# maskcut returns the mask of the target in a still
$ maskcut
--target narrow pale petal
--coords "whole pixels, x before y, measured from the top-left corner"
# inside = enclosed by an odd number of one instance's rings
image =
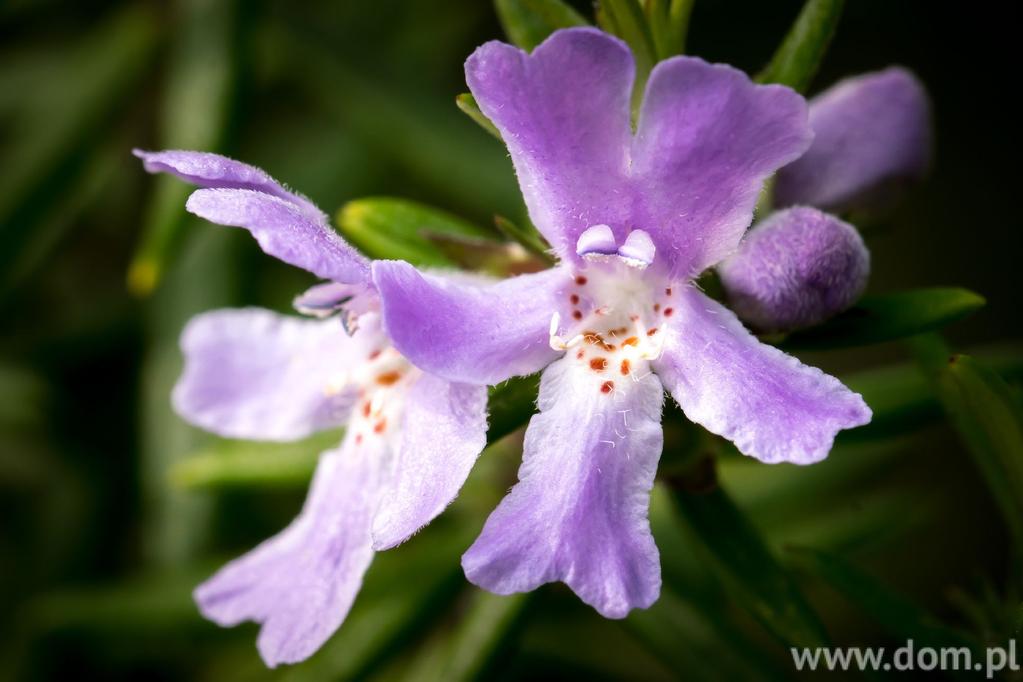
[[[132,153],[142,161],[147,172],[154,173],[166,172],[201,188],[247,189],[262,192],[285,200],[298,206],[310,216],[316,218],[323,213],[310,201],[300,194],[290,191],[264,171],[256,167],[214,153],[182,150],[166,150],[153,152],[136,149]]]
[[[805,155],[779,172],[775,186],[775,200],[778,205],[806,204],[829,210],[842,210],[889,201],[900,185],[920,178],[929,166],[932,144],[930,106],[925,88],[912,73],[898,66],[882,71],[844,80],[813,99],[810,104],[810,123],[816,135],[813,143]]]
[[[439,375],[451,381],[478,384],[495,384],[514,376],[534,373],[552,361],[557,355],[549,346],[549,332],[552,313],[563,309],[568,295],[563,293],[570,280],[570,273],[560,268],[510,278],[491,285],[475,285],[419,272],[409,264],[398,261],[378,261],[373,264],[374,280],[382,298],[385,327],[398,350],[413,363],[425,371]]]
[[[433,375],[424,374],[410,389],[405,397],[405,413],[393,463],[386,481],[373,527],[374,549],[381,550],[400,544],[442,512],[457,495],[486,443],[487,420],[486,416],[487,390],[485,386],[451,383]]]
[[[325,217],[319,219],[311,216],[300,206],[272,195],[250,189],[200,189],[192,194],[185,205],[187,210],[209,221],[223,225],[245,228],[251,232],[264,252],[289,264],[309,271],[321,278],[344,283],[356,283],[369,281],[369,261],[343,240],[328,224]]]
[[[540,413],[533,417],[527,430],[518,482],[491,515],[479,537],[461,561],[468,580],[499,595],[528,591],[548,582],[565,581],[582,600],[609,618],[623,618],[631,609],[649,607],[660,594],[660,560],[648,523],[649,498],[663,441],[660,423],[663,389],[656,377],[649,373],[639,380],[617,376],[611,388],[602,391],[610,380],[569,357],[554,363],[544,372],[539,398]]]
[[[720,265],[718,271],[731,307],[743,321],[761,331],[787,331],[818,324],[853,305],[866,287],[870,266],[869,253],[861,237],[854,227],[830,215],[808,207],[796,207],[774,213],[748,233],[741,244],[739,251]]]
[[[769,463],[786,461],[801,464],[816,462],[827,456],[837,431],[869,423],[871,412],[860,396],[852,392],[836,379],[817,369],[802,364],[797,359],[759,341],[745,329],[732,312],[688,285],[678,295],[674,304],[678,311],[667,325],[662,357],[654,363],[654,369],[680,405],[689,419],[732,441],[743,453]]]
[[[178,413],[193,424],[225,437],[264,440],[290,440],[302,438],[318,430],[342,425],[346,420],[353,398],[342,385],[346,370],[372,350],[372,330],[349,337],[336,320],[316,321],[284,316],[265,310],[249,308],[221,310],[205,313],[192,319],[182,335],[181,344],[185,357],[185,368],[173,392],[173,404]]]
[[[531,219],[564,260],[577,260],[575,249],[577,238],[591,225],[609,223],[623,239],[628,201],[622,180],[627,168],[630,131],[630,98],[634,74],[633,58],[625,43],[596,29],[579,28],[556,32],[529,55],[512,46],[498,42],[485,43],[466,61],[466,80],[480,108],[499,129],[511,155]]]
[[[655,66],[648,81],[632,153],[632,173],[636,188],[636,203],[630,215],[633,226],[648,231],[657,247],[658,258],[666,260],[672,273],[682,277],[695,275],[732,253],[752,220],[752,211],[764,181],[776,170],[801,155],[811,140],[805,100],[787,87],[754,85],[744,73],[725,65],[712,65],[695,58],[675,57]]]
[[[195,591],[195,599],[205,617],[223,626],[232,626],[248,620],[262,624],[257,646],[268,666],[302,661],[317,651],[344,620],[362,584],[362,579],[373,557],[370,528],[378,497],[379,471],[385,453],[367,449],[369,443],[382,442],[371,438],[359,449],[348,439],[340,449],[322,454],[306,503],[300,515],[281,533],[240,558],[228,564]]]

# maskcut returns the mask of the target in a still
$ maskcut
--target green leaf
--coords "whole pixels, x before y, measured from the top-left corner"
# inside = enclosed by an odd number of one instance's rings
[[[524,228],[497,214],[494,219],[497,230],[510,240],[519,244],[549,264],[553,264],[554,260],[551,255],[551,248],[533,225],[529,224]]]
[[[513,275],[537,272],[547,269],[550,265],[548,260],[540,258],[523,248],[520,244],[512,242],[499,242],[491,240],[468,237],[458,237],[427,232],[427,237],[445,256],[452,264],[463,270],[479,272],[502,278]]]
[[[508,595],[498,595],[480,590],[474,590],[468,608],[464,613],[452,637],[450,654],[441,679],[445,682],[455,682],[485,679],[483,675],[512,643],[512,636],[522,622],[531,593]]]
[[[186,0],[179,3],[183,15],[182,24],[177,28],[169,60],[168,81],[163,96],[160,119],[159,147],[216,151],[222,146],[233,100],[236,66],[233,54],[237,10],[234,2],[209,2],[205,0]],[[186,226],[184,204],[193,187],[169,175],[155,179],[156,189],[143,227],[141,241],[129,267],[127,279],[129,291],[138,296],[148,296],[162,279],[170,260],[178,254]]]
[[[777,83],[791,87],[801,92],[806,90],[822,61],[838,25],[845,0],[807,0],[790,30],[766,67],[755,79],[762,83]]]
[[[588,25],[587,21],[570,6],[560,0],[495,0],[495,5],[500,22],[510,41],[521,48],[530,51],[542,42],[552,33],[558,29]]]
[[[869,575],[862,572],[838,556],[808,548],[787,548],[786,559],[801,571],[819,577],[851,603],[873,619],[892,636],[901,640],[912,640],[918,646],[938,649],[967,647],[977,653],[977,644],[964,633],[942,624],[937,618],[919,607],[902,595]]]
[[[647,0],[645,7],[648,22],[656,49],[656,57],[661,60],[684,53],[686,37],[691,13],[695,0]]]
[[[441,210],[408,200],[386,197],[372,197],[350,201],[337,212],[336,221],[340,232],[352,243],[372,258],[405,260],[417,266],[451,266],[451,262],[442,249],[428,237],[429,233],[466,237],[493,238],[494,233]]]
[[[721,581],[737,605],[747,610],[773,635],[789,646],[825,646],[829,639],[824,627],[803,596],[792,577],[777,561],[759,533],[720,486],[707,493],[694,493],[677,489],[672,493],[681,519],[700,540]]]
[[[176,485],[190,489],[247,486],[280,487],[300,487],[308,484],[320,454],[340,442],[342,435],[339,431],[326,431],[297,442],[282,443],[220,440],[188,456],[175,464],[170,471],[170,478]]]
[[[940,338],[931,335],[915,339],[911,343],[923,368],[929,377],[947,414],[973,457],[1002,513],[1012,538],[1017,555],[1023,555],[1023,409],[1009,385],[994,371],[967,355],[950,355]]]
[[[456,96],[455,100],[457,108],[467,115],[487,132],[499,140],[503,142],[501,135],[496,127],[479,108],[477,103],[474,98],[470,93],[463,93]]]
[[[987,303],[982,296],[963,288],[925,288],[890,294],[866,297],[854,307],[820,326],[794,333],[780,344],[785,350],[817,350],[867,345],[900,339],[935,330],[966,317]]]
[[[619,37],[627,43],[631,49],[635,60],[636,70],[632,101],[634,114],[638,109],[648,76],[658,58],[653,35],[645,13],[638,0],[600,0],[597,13],[598,22],[604,30]]]

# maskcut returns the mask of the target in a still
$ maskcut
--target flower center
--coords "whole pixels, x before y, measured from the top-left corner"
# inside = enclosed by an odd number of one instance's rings
[[[328,395],[351,390],[357,399],[347,426],[358,445],[368,438],[385,438],[395,433],[404,412],[406,390],[421,376],[421,372],[393,347],[389,339],[381,330],[375,312],[361,317],[358,330],[354,332],[353,338],[363,350],[364,356],[344,375],[333,377],[324,388]]]
[[[631,242],[650,240],[644,233],[638,238],[632,237],[640,230],[634,230],[621,248],[615,246],[609,227],[599,226],[585,231],[579,242],[579,250],[586,264],[575,273],[574,281],[567,293],[568,319],[555,312],[551,320],[550,343],[555,350],[564,350],[573,360],[581,373],[589,375],[596,390],[608,396],[627,386],[626,381],[641,379],[650,372],[649,363],[660,356],[664,336],[663,325],[675,312],[671,304],[672,290],[662,277],[645,270],[654,257],[652,243],[646,253],[626,252]]]

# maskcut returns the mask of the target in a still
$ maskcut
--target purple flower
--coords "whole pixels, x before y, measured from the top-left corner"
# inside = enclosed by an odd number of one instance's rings
[[[719,266],[718,271],[732,307],[743,320],[762,331],[786,331],[815,325],[851,306],[863,292],[869,272],[869,254],[854,227],[815,208],[836,211],[867,209],[892,200],[901,186],[922,176],[930,163],[931,139],[929,102],[923,86],[909,71],[896,67],[842,81],[810,101],[809,120],[816,137],[804,155],[778,172],[773,192],[778,205],[786,207],[751,229],[736,253]]]
[[[660,418],[665,387],[691,420],[733,441],[742,452],[767,462],[813,463],[827,456],[836,432],[868,422],[871,410],[837,380],[755,339],[728,309],[699,292],[692,279],[733,252],[752,219],[753,206],[764,179],[803,153],[811,139],[804,99],[784,86],[756,86],[738,70],[681,56],[658,64],[650,75],[635,134],[629,117],[634,70],[632,55],[621,41],[590,28],[558,31],[530,55],[497,41],[481,46],[466,63],[467,80],[477,102],[506,140],[532,219],[562,261],[546,272],[485,286],[464,285],[422,273],[403,262],[381,261],[372,264],[386,325],[397,348],[416,365],[450,380],[480,385],[543,369],[538,408],[527,429],[519,481],[491,516],[462,562],[469,581],[499,594],[531,590],[544,583],[561,580],[603,615],[616,618],[655,602],[660,588],[659,556],[647,519],[649,498],[662,445]]]
[[[482,385],[452,382],[413,367],[393,346],[381,325],[378,295],[370,279],[370,263],[341,239],[313,203],[287,190],[260,170],[216,155],[186,151],[136,152],[150,172],[169,172],[202,187],[187,200],[188,211],[214,222],[248,229],[267,253],[329,280],[295,300],[299,310],[329,319],[302,319],[255,308],[213,311],[191,320],[182,337],[186,368],[173,393],[174,407],[186,420],[222,436],[258,440],[295,440],[323,429],[347,426],[341,446],[322,454],[303,510],[289,527],[248,554],[228,564],[194,592],[204,616],[226,627],[251,619],[262,624],[257,646],[268,666],[301,661],[314,653],[345,619],[375,551],[397,546],[438,514],[454,499],[486,441],[486,389]],[[330,315],[342,309],[351,335]]]

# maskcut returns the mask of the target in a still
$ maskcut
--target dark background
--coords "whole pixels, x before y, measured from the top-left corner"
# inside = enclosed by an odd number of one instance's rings
[[[195,490],[173,483],[167,473],[175,462],[212,442],[179,422],[169,410],[168,393],[179,367],[175,339],[190,314],[222,305],[258,304],[284,310],[310,278],[264,257],[245,234],[193,222],[182,212],[185,191],[147,177],[129,149],[200,145],[259,165],[333,212],[348,200],[372,194],[415,198],[486,224],[495,213],[520,216],[519,198],[505,150],[456,109],[452,98],[465,90],[460,64],[479,42],[504,36],[489,3],[480,1],[246,2],[69,3],[22,0],[0,6],[0,670],[13,679],[257,679],[265,676],[253,646],[255,627],[222,633],[195,615],[187,591],[216,565],[279,529],[296,511],[304,494],[301,482]],[[1011,4],[851,0],[813,91],[846,76],[900,63],[917,72],[933,96],[937,149],[933,174],[868,234],[873,260],[872,293],[935,285],[965,286],[987,297],[987,307],[946,332],[956,350],[1018,346],[1020,226],[1019,21]],[[887,445],[854,448],[846,457],[876,463],[818,480],[793,468],[735,465],[722,478],[777,548],[790,541],[812,542],[835,550],[957,626],[978,628],[977,608],[996,622],[1014,607],[1004,576],[1005,535],[987,493],[951,430],[938,424]],[[718,638],[682,669],[644,651],[631,630],[601,620],[559,587],[542,589],[495,658],[507,678],[553,675],[645,679],[676,678],[746,645]],[[765,63],[801,5],[789,1],[697,0],[687,51],[754,72]],[[431,616],[370,662],[344,662],[364,641],[347,642],[295,677],[429,677],[431,645],[453,630],[475,594],[456,578],[424,612]],[[887,636],[867,617],[809,579],[808,588],[838,644],[870,644]],[[131,295],[125,280],[145,226],[158,224],[176,236],[157,250],[167,264],[166,276],[149,296]],[[478,475],[479,494],[453,509],[448,527],[478,528],[518,457],[511,446],[492,472]],[[898,343],[808,356],[826,369],[843,373],[906,358]],[[367,608],[411,587],[421,576],[400,569],[414,557],[401,548],[366,595]],[[764,655],[764,673],[787,675],[786,653],[749,620],[736,615],[740,628]],[[457,554],[430,551],[431,531],[416,539],[445,575],[457,568]],[[797,486],[781,500],[772,496],[790,473]],[[699,601],[695,584],[678,606]],[[670,540],[657,535],[663,553],[673,554]]]

